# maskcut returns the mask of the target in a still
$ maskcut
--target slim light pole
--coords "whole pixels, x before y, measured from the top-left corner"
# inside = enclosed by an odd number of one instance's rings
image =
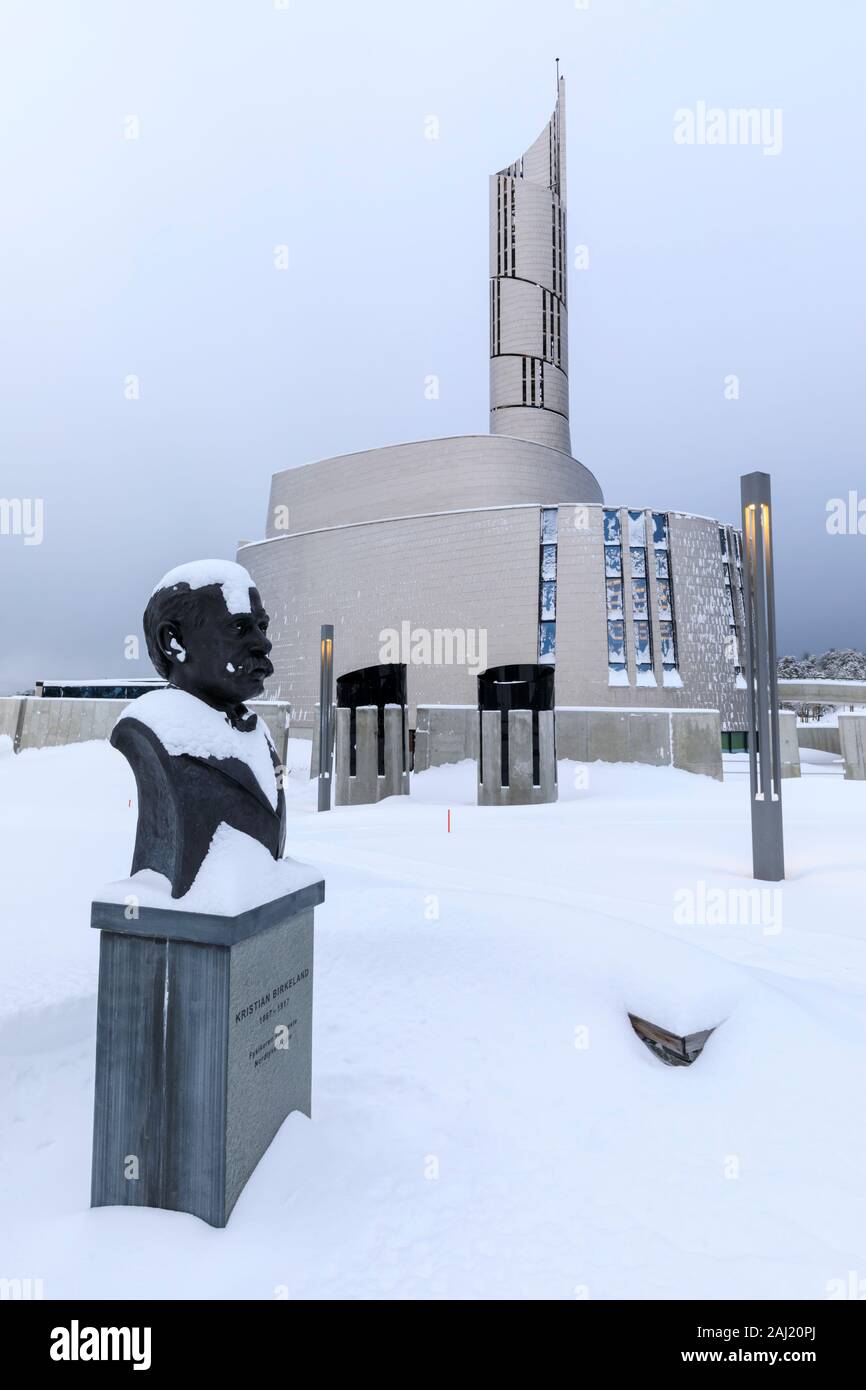
[[[784,861],[777,669],[770,476],[760,471],[741,476],[744,550],[744,589],[748,678],[749,753],[751,793],[751,816],[754,878],[777,882],[785,878]]]
[[[331,716],[333,681],[333,644],[334,630],[333,625],[325,624],[321,628],[320,661],[319,763],[318,778],[318,811],[328,811],[331,806],[331,777],[332,767],[331,744]]]

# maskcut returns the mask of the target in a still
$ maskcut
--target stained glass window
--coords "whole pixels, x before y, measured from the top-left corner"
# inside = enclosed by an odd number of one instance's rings
[[[556,637],[557,565],[557,554],[558,510],[554,508],[542,508],[540,512],[539,604],[538,662],[554,663],[555,659]]]
[[[552,580],[542,580],[541,584],[540,607],[540,620],[553,620],[556,616],[556,582]]]
[[[668,544],[668,519],[667,514],[653,513],[652,517],[653,525],[653,545],[667,550]]]
[[[625,667],[625,651],[624,622],[620,620],[609,620],[607,625],[608,631],[608,653],[609,665],[616,667]]]
[[[555,622],[541,622],[539,626],[539,662],[552,661],[555,656],[555,638],[556,626]]]
[[[623,582],[621,578],[607,578],[606,585],[607,613],[610,618],[623,616]]]
[[[648,670],[652,668],[650,626],[648,621],[637,619],[634,623],[634,635],[636,666],[640,670]]]

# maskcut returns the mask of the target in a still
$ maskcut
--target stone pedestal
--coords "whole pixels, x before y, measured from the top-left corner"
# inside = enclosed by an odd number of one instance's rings
[[[101,931],[91,1205],[151,1206],[192,1213],[215,1227],[224,1227],[243,1187],[287,1115],[296,1109],[310,1115],[314,907],[325,898],[321,880],[233,917],[141,906],[131,921],[120,903],[94,902],[91,925]]]
[[[850,780],[866,780],[866,715],[847,713],[840,713],[838,717],[838,729],[841,755],[844,760],[844,777]]]
[[[554,739],[554,710],[531,711],[513,709],[505,711],[480,710],[480,731],[481,753],[478,763],[478,804],[503,806],[551,803],[558,799]],[[538,768],[535,774],[533,748],[533,720],[538,720]],[[502,721],[507,718],[507,740],[503,740]],[[503,747],[507,747],[507,764],[503,765]]]
[[[335,805],[342,806],[374,803],[388,796],[408,795],[410,790],[408,728],[405,708],[393,704],[382,711],[384,744],[381,765],[379,755],[379,728],[380,710],[375,706],[359,707],[355,710],[338,707],[336,713],[335,770]],[[355,745],[354,772],[352,768],[351,722],[353,714],[355,725]]]

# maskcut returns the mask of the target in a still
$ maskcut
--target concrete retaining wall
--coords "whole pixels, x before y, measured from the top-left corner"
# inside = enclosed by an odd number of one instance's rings
[[[798,748],[807,748],[830,753],[837,755],[842,755],[838,727],[822,726],[802,726],[797,728]]]
[[[556,714],[557,753],[559,757],[580,761],[634,762],[658,766],[670,766],[723,781],[720,716],[718,711],[570,709],[557,709]]]
[[[845,763],[844,777],[849,780],[866,780],[866,715],[840,713],[838,720],[841,752]]]
[[[21,697],[3,697],[0,701],[0,736],[7,735],[14,738],[16,729],[18,714],[21,704]]]
[[[801,776],[801,771],[797,725],[797,715],[791,711],[779,711],[781,778],[796,778]]]
[[[478,758],[478,708],[471,705],[418,706],[414,751],[414,772],[420,772],[434,766],[456,763],[470,758],[474,760]]]
[[[723,780],[720,713],[715,710],[679,710],[560,708],[556,709],[556,737],[557,757],[581,761],[631,762],[673,767]],[[419,771],[468,758],[477,758],[478,710],[472,706],[428,706],[418,706],[414,771]]]
[[[778,679],[778,692],[780,700],[809,704],[851,705],[866,704],[866,681],[813,678],[796,680],[786,679]]]
[[[108,739],[118,718],[132,701],[104,699],[87,699],[21,696],[17,697],[0,697],[0,735],[9,734],[16,742],[16,752],[34,748],[53,747],[97,739]],[[287,751],[289,706],[283,702],[255,701],[248,706],[263,718],[269,729],[281,761],[285,764]]]

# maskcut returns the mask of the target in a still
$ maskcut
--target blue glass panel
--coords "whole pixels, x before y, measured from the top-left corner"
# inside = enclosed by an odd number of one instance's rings
[[[668,519],[667,514],[652,513],[653,531],[653,542],[654,546],[666,549],[668,546]]]
[[[540,619],[545,620],[553,620],[556,616],[556,580],[546,580],[541,583],[540,608]]]
[[[555,638],[556,626],[555,622],[543,622],[539,624],[539,659],[550,658],[555,655]]]

